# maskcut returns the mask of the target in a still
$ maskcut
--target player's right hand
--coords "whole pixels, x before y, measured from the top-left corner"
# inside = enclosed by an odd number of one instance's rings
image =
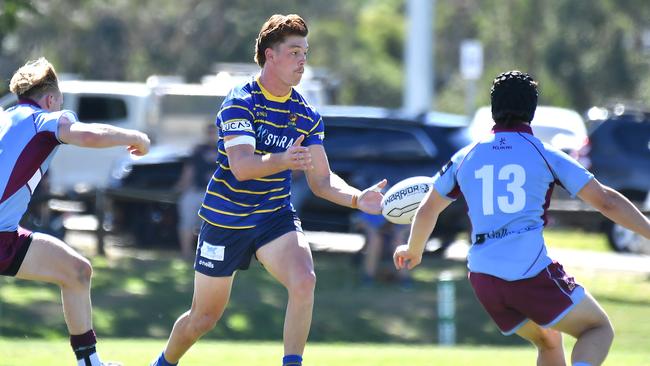
[[[405,268],[410,270],[420,264],[422,259],[422,253],[415,253],[411,251],[408,244],[404,244],[397,247],[393,256],[395,267],[399,270]]]
[[[285,164],[289,169],[294,170],[301,170],[305,171],[310,169],[313,167],[312,162],[312,158],[311,153],[307,147],[300,146],[304,139],[304,135],[299,136],[293,144],[293,145],[288,148],[284,154],[284,160]]]
[[[137,132],[136,138],[136,142],[133,144],[128,146],[127,148],[130,153],[136,156],[143,156],[149,152],[150,142],[149,136],[141,132]]]

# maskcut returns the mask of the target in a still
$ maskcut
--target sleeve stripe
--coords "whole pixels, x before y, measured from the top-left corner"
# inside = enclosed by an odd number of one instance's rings
[[[289,110],[281,109],[274,108],[266,106],[259,104],[255,104],[255,107],[271,111],[280,113],[284,113],[289,114],[290,112]]]
[[[238,118],[232,118],[228,120],[223,121],[222,123],[227,123],[237,121],[241,121],[244,119],[240,117],[236,117]]]
[[[309,133],[311,134],[312,131],[318,126],[322,123],[322,116],[318,121],[318,122],[314,124],[314,126],[310,129]]]
[[[269,121],[260,119],[257,119],[253,121],[265,124],[270,125],[277,128],[287,128],[287,126],[279,125]]]
[[[274,196],[269,198],[269,200],[276,200],[285,198],[289,196],[291,194],[284,194],[286,195]]]
[[[233,108],[237,108],[242,109],[246,111],[250,114],[253,119],[254,117],[254,115],[251,110],[246,107],[238,105],[231,105],[223,108],[219,111],[219,115],[221,115],[223,111]]]
[[[296,113],[296,115],[308,120],[312,122],[313,124],[313,119],[310,117],[309,116],[298,113]]]

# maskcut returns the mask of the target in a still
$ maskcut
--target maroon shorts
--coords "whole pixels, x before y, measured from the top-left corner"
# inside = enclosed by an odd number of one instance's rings
[[[554,262],[534,277],[515,281],[507,281],[487,274],[470,272],[468,276],[476,296],[500,329],[503,334],[510,335],[514,333],[530,319],[543,327],[548,327],[552,326],[562,319],[585,295],[584,289],[579,285],[575,283],[574,278],[565,273],[561,264]]]
[[[18,227],[18,230],[13,232],[0,232],[0,275],[7,276],[15,276],[19,269],[24,259],[32,240],[32,232],[21,227]]]

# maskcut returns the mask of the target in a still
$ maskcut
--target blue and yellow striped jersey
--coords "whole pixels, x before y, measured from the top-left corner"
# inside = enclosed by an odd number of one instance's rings
[[[293,210],[290,203],[291,170],[287,170],[270,176],[239,182],[230,170],[228,158],[224,145],[224,137],[231,135],[246,135],[254,137],[256,141],[255,154],[281,153],[287,150],[301,134],[306,136],[301,146],[322,144],[324,137],[324,126],[321,117],[305,100],[299,93],[293,90],[286,96],[278,97],[272,95],[262,87],[258,80],[253,80],[245,84],[234,88],[225,99],[217,115],[216,122],[219,132],[217,167],[208,186],[202,206],[199,211],[199,216],[210,224],[221,227],[235,229],[245,229],[255,227],[275,214]]]

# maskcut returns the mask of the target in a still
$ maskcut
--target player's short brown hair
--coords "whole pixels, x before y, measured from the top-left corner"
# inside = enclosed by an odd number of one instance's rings
[[[15,72],[10,81],[10,91],[15,94],[20,98],[40,99],[44,93],[55,91],[59,91],[58,82],[58,78],[55,69],[49,61],[42,57],[38,59],[29,61]]]
[[[296,35],[304,37],[308,36],[308,29],[306,23],[299,15],[293,14],[286,15],[276,14],[270,17],[263,25],[256,40],[254,61],[262,68],[266,62],[265,49],[271,48],[284,41],[287,36]]]

